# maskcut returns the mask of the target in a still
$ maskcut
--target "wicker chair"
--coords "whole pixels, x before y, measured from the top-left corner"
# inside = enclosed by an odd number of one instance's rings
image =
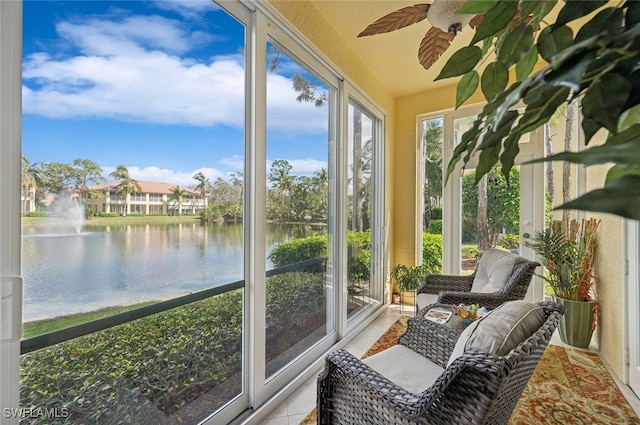
[[[478,304],[487,308],[492,309],[507,301],[514,300],[522,300],[526,294],[535,270],[539,263],[505,251],[494,249],[483,251],[481,259],[476,270],[473,274],[467,276],[447,275],[431,275],[427,276],[424,283],[416,291],[416,314],[420,315],[424,310],[425,306],[436,303],[440,304],[457,305],[461,303],[468,304]]]
[[[327,355],[325,369],[318,378],[317,393],[318,424],[506,424],[550,339],[564,310],[562,306],[553,302],[529,303],[522,301],[512,301],[492,311],[460,334],[453,330],[425,319],[409,318],[407,333],[400,338],[399,344],[360,361],[345,350],[339,349]],[[534,332],[530,336],[516,335],[517,345],[505,354],[493,354],[476,348],[471,338],[481,330],[482,321],[487,321],[484,331],[497,324],[506,330],[516,322],[506,323],[501,315],[495,317],[495,323],[488,322],[489,318],[509,304],[528,304],[537,315],[535,324],[526,325]],[[427,387],[421,391],[409,390],[394,381],[406,380],[419,381],[429,368],[442,373],[432,378],[427,377]],[[398,358],[399,353],[414,358],[413,362],[405,357]]]

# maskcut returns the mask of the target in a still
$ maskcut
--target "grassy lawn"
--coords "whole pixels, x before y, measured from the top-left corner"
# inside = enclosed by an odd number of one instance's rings
[[[135,304],[124,306],[109,307],[94,311],[61,316],[49,319],[44,319],[23,323],[23,339],[24,339],[48,333],[73,326],[113,315],[154,303],[154,301]]]

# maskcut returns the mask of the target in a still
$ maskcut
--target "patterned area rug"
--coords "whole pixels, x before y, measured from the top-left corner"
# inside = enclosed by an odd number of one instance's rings
[[[555,425],[586,424],[629,424],[640,425],[640,420],[628,403],[597,354],[577,349],[549,345],[534,372],[509,421],[509,425],[526,425],[551,424]],[[362,358],[369,356],[396,344],[399,338],[406,330],[407,317],[402,315],[374,344]],[[309,425],[316,424],[316,412],[314,408],[299,425]]]

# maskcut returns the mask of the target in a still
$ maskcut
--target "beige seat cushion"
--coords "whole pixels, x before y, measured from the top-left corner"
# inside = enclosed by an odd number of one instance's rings
[[[471,288],[471,292],[487,293],[491,293],[499,291],[504,287],[513,270],[516,260],[516,256],[508,252],[495,249],[489,249],[484,251],[480,260],[473,283]]]
[[[395,345],[363,360],[363,362],[386,378],[408,391],[414,393],[419,393],[431,387],[444,370],[444,369],[419,354],[408,348],[401,345]]]
[[[439,294],[438,294],[419,293],[416,297],[416,304],[418,308],[418,311],[427,306],[436,303],[436,302],[438,298]]]
[[[519,300],[506,302],[490,312],[482,318],[474,322],[465,329],[460,336],[449,359],[448,366],[467,350],[472,348],[503,356],[507,354],[519,344],[529,337],[543,325],[546,319],[543,308],[537,304]]]

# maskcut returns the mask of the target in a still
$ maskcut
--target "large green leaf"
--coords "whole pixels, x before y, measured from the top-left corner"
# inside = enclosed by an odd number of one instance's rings
[[[481,88],[484,95],[487,100],[493,100],[497,94],[503,92],[508,82],[509,77],[507,67],[500,62],[491,62],[485,69],[482,75],[481,82]]]
[[[516,64],[515,68],[517,81],[522,81],[530,75],[533,70],[536,63],[538,59],[538,52],[536,46],[532,46],[529,50]]]
[[[636,1],[627,1],[625,5],[629,7],[625,16],[625,24],[628,26],[632,26],[640,23],[640,2]]]
[[[581,126],[585,135],[585,144],[589,145],[588,144],[591,139],[602,127],[601,125],[592,120],[587,117],[583,117]]]
[[[563,26],[554,31],[551,27],[547,27],[542,30],[538,36],[537,45],[538,52],[547,62],[551,62],[553,56],[569,47],[573,44],[573,34],[571,29],[567,26]]]
[[[497,56],[498,61],[504,64],[507,68],[519,61],[521,59],[530,51],[533,44],[533,30],[529,24],[525,23],[522,23],[506,35],[498,51]]]
[[[475,175],[475,184],[477,184],[484,175],[490,172],[494,164],[498,163],[499,154],[501,149],[501,145],[499,143],[498,145],[491,147],[483,149],[480,153],[478,160],[478,164],[476,168]]]
[[[617,8],[606,8],[598,13],[581,27],[575,38],[575,42],[578,43],[596,35],[606,34],[611,35],[616,34],[622,31],[623,10]]]
[[[532,27],[536,28],[551,11],[557,3],[557,0],[521,0],[520,5],[521,23],[527,18],[532,18]]]
[[[566,101],[570,93],[570,89],[562,86],[545,85],[541,85],[528,91],[523,100],[527,105],[525,112],[520,120],[518,124],[518,130],[522,134],[532,131],[549,120],[556,111],[559,106]]]
[[[587,1],[581,0],[566,0],[565,5],[560,11],[557,19],[553,26],[558,27],[577,19],[587,15],[607,3],[607,0],[591,0]]]
[[[479,83],[479,76],[476,70],[472,70],[463,76],[457,86],[456,97],[456,109],[460,107],[465,101],[471,97],[478,87]]]
[[[505,140],[503,144],[504,149],[500,157],[500,161],[502,168],[502,172],[508,183],[510,171],[515,163],[515,158],[519,152],[519,145],[520,135],[515,133],[511,133]]]
[[[465,74],[473,69],[480,60],[482,56],[482,53],[480,48],[476,46],[467,46],[462,48],[453,54],[443,67],[440,73],[435,80],[437,80],[459,76]]]
[[[584,75],[587,70],[592,64],[596,58],[596,51],[585,51],[573,61],[569,62],[565,62],[562,66],[557,69],[550,71],[547,75],[545,79],[548,83],[555,85],[560,85],[568,87],[576,92],[579,91],[583,84]]]
[[[472,1],[468,1],[464,2],[462,6],[457,10],[456,14],[484,14],[493,7],[494,7],[498,0],[476,0]]]
[[[614,166],[610,168],[607,174],[605,181],[605,186],[613,183],[614,181],[627,175],[635,175],[640,176],[640,164],[636,164],[629,166]]]
[[[503,120],[499,121],[494,121],[490,128],[484,134],[478,149],[485,149],[497,146],[501,146],[501,141],[511,132],[511,128],[513,124],[518,117],[518,112],[513,110],[508,112]]]
[[[474,44],[479,41],[494,35],[511,23],[518,9],[518,2],[514,1],[499,1],[496,5],[486,12],[482,21],[478,27],[470,44]]]
[[[617,74],[612,73],[608,73],[603,75],[590,86],[582,101],[582,108],[584,116],[603,126],[613,133],[617,133],[618,123],[618,119],[627,100],[631,85],[625,78]]]
[[[611,162],[620,165],[625,165],[632,166],[640,163],[640,138],[636,138],[622,144],[612,144],[606,143],[602,145],[591,147],[578,152],[561,152],[542,158],[530,161],[530,163],[554,161],[565,161],[578,164],[582,164],[586,166],[605,164]]]
[[[625,175],[615,180],[610,184],[600,189],[594,190],[556,208],[559,209],[574,209],[586,211],[601,212],[608,213],[636,220],[640,220],[640,176],[636,175]]]

